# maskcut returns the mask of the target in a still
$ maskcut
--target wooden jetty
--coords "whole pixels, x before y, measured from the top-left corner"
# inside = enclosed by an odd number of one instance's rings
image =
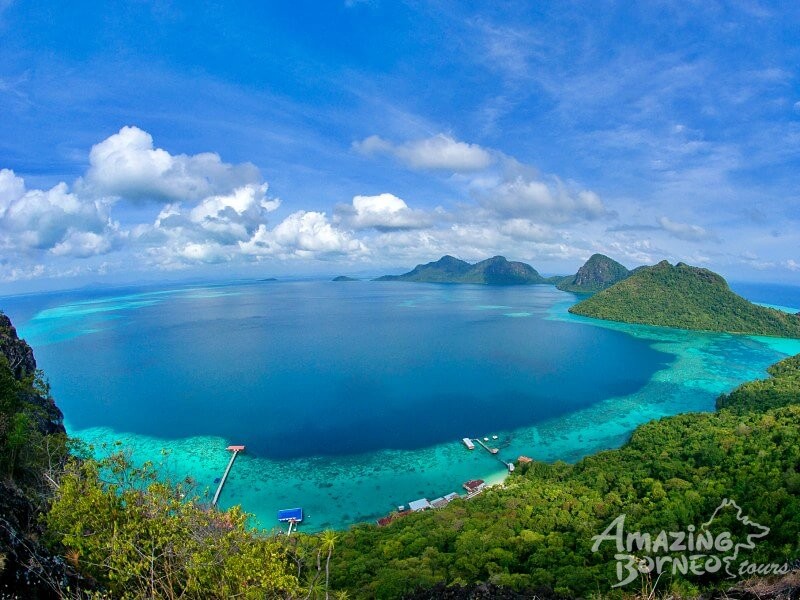
[[[496,448],[489,447],[485,442],[488,438],[484,438],[484,441],[479,438],[474,438],[474,442],[475,441],[508,469],[509,473],[513,473],[515,469],[512,462],[507,462],[502,459],[498,456],[499,450]],[[497,436],[493,436],[493,438],[497,439]]]
[[[484,441],[479,438],[475,438],[475,441],[480,445],[488,452],[493,455],[494,455],[498,454],[499,450],[496,448],[490,448]]]
[[[228,464],[220,481],[217,489],[212,501],[212,507],[216,506],[222,491],[235,460],[239,452],[243,452],[245,450],[245,446],[241,445],[232,445],[227,447],[227,450],[232,452],[232,455]]]

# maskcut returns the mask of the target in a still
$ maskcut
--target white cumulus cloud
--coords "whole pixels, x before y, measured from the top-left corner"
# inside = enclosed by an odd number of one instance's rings
[[[323,258],[335,255],[356,255],[365,253],[367,249],[361,241],[352,237],[348,232],[338,229],[328,221],[326,213],[300,210],[290,215],[270,231],[265,225],[261,225],[249,241],[239,243],[242,253],[255,256],[272,256],[282,258]]]
[[[178,202],[164,205],[152,225],[143,225],[135,229],[135,238],[150,248],[148,254],[163,266],[173,267],[176,261],[192,263],[203,262],[211,263],[231,260],[241,254],[239,243],[249,241],[266,222],[269,214],[280,206],[280,200],[267,198],[268,184],[242,186],[227,194],[210,196],[193,205],[186,206]]]
[[[233,189],[261,181],[258,169],[250,163],[235,165],[223,162],[218,154],[209,152],[192,155],[181,154],[173,155],[165,150],[154,147],[153,139],[150,134],[136,127],[127,126],[91,148],[89,158],[90,166],[84,178],[78,185],[79,191],[99,196],[122,198],[135,202],[148,200],[167,201],[198,200],[212,195],[228,193]]]
[[[105,201],[84,199],[71,192],[63,181],[49,190],[27,189],[23,179],[15,175],[12,170],[4,169],[0,171],[0,243],[4,247],[20,252],[40,250],[63,256],[85,257],[105,253],[111,250],[118,240],[119,228],[109,217],[109,206]]]
[[[390,193],[384,193],[377,195],[370,196],[364,195],[358,195],[353,198],[351,205],[337,205],[335,218],[337,222],[345,223],[354,229],[375,229],[382,231],[401,229],[415,229],[429,226],[432,220],[425,212],[411,209],[404,200]]]

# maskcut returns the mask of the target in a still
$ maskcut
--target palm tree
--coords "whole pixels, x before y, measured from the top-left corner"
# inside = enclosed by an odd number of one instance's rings
[[[305,591],[307,591],[306,600],[317,600],[321,597],[322,591],[322,584],[319,571],[315,574],[309,573],[306,578],[306,582]]]
[[[337,537],[337,533],[329,529],[322,532],[321,537],[321,545],[322,549],[327,551],[326,566],[326,573],[325,588],[326,592],[325,599],[329,600],[329,571],[330,561]]]

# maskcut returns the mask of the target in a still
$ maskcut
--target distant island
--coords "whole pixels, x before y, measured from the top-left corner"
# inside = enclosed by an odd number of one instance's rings
[[[493,285],[517,285],[551,283],[544,278],[531,266],[522,262],[508,261],[505,257],[497,256],[472,264],[452,256],[446,255],[437,261],[418,265],[413,270],[401,275],[387,275],[377,278],[376,281],[397,281],[439,283],[467,283]]]
[[[688,329],[781,337],[800,338],[800,317],[753,304],[732,291],[723,277],[709,270],[680,263],[674,266],[665,260],[653,266],[638,268],[625,279],[571,307],[569,311],[574,314],[614,321]]]
[[[358,281],[358,279],[347,276],[341,275],[332,279],[333,282],[351,282]]]
[[[627,278],[632,273],[625,266],[607,256],[600,254],[594,254],[588,260],[577,272],[574,276],[562,277],[556,283],[557,288],[563,291],[579,293],[594,293],[607,288]]]
[[[266,278],[258,280],[260,282],[274,282],[278,281],[276,277],[275,279],[274,277],[272,278]]]

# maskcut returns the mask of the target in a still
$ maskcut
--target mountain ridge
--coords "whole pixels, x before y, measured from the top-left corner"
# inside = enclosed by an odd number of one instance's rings
[[[409,272],[399,275],[386,275],[376,278],[375,281],[402,281],[432,283],[469,283],[491,285],[518,285],[546,283],[545,279],[532,267],[528,264],[516,261],[508,261],[504,256],[495,256],[473,264],[454,257],[450,255],[444,255],[440,260],[418,265]]]

